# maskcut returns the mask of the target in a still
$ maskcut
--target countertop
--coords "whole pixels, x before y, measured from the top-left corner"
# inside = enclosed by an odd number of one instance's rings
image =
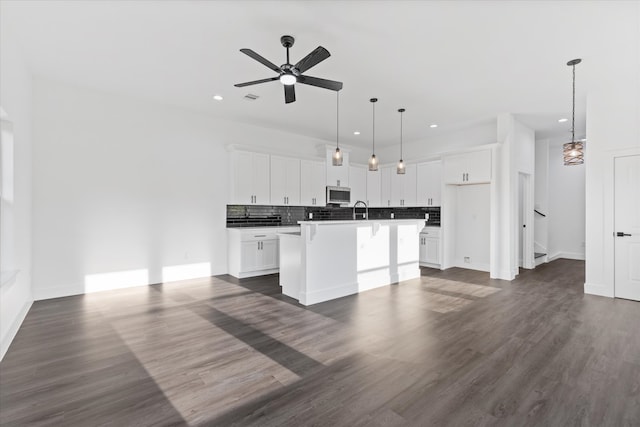
[[[352,224],[363,225],[375,223],[420,223],[424,222],[424,219],[371,219],[369,220],[335,220],[313,221],[298,221],[298,224],[303,225],[329,225]]]

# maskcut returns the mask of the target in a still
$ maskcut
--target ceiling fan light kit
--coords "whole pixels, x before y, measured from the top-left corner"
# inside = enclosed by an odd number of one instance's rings
[[[330,57],[330,53],[323,47],[319,46],[293,66],[290,62],[289,55],[289,49],[294,45],[295,39],[289,35],[285,35],[280,38],[281,43],[286,49],[286,63],[280,66],[278,66],[250,49],[244,48],[239,50],[243,53],[279,74],[275,77],[235,84],[236,87],[242,87],[279,80],[284,85],[285,103],[290,103],[295,102],[296,98],[295,91],[295,84],[297,83],[314,86],[335,91],[340,91],[343,86],[342,82],[335,81],[304,75],[303,73],[319,63]]]
[[[572,137],[571,142],[563,144],[563,157],[564,165],[568,166],[573,165],[579,165],[584,163],[584,141],[579,142],[575,141],[575,66],[581,62],[580,58],[568,61],[567,65],[572,67],[573,78],[572,95],[572,125],[571,129]]]

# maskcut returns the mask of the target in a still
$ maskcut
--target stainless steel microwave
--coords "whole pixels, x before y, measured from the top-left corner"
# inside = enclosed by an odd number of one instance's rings
[[[350,204],[350,188],[345,187],[326,186],[326,201],[327,205],[346,205]]]

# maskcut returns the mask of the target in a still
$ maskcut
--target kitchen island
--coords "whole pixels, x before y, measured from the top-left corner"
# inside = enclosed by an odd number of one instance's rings
[[[280,282],[283,294],[296,299],[303,305],[311,305],[406,280],[420,277],[419,258],[419,234],[424,224],[424,220],[392,220],[300,221],[300,233],[280,233]]]

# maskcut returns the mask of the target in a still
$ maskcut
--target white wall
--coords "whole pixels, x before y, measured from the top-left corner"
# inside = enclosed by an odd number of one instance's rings
[[[6,26],[4,20],[0,24],[0,99],[0,105],[6,114],[13,130],[13,193],[11,210],[13,215],[12,228],[13,239],[11,244],[3,245],[0,261],[0,270],[4,273],[8,271],[18,271],[17,276],[10,275],[15,278],[0,285],[0,360],[3,357],[28,311],[33,299],[31,288],[31,246],[32,230],[31,226],[32,186],[31,179],[32,173],[31,102],[32,86],[31,77],[21,57],[15,49],[15,42],[9,33],[4,30]],[[2,229],[3,241],[10,230]]]
[[[550,260],[556,258],[585,259],[585,165],[565,166],[563,162],[562,146],[559,142],[549,146],[548,171],[548,179],[551,184],[549,188],[548,197],[548,255]],[[586,157],[589,151],[585,150]]]
[[[163,282],[167,280],[221,274],[227,271],[225,221],[229,182],[227,144],[238,146],[302,156],[314,156],[325,142],[241,124],[215,120],[205,115],[163,106],[124,96],[97,92],[37,78],[34,84],[34,289],[36,300],[96,290]]]
[[[640,2],[629,2],[625,8],[619,8],[617,17],[611,17],[616,23],[615,31],[599,45],[600,55],[595,59],[586,58],[581,66],[594,77],[594,84],[587,97],[587,153],[585,157],[586,189],[586,221],[586,273],[585,292],[598,295],[614,296],[614,283],[613,162],[614,156],[640,152]],[[609,40],[615,40],[614,45]]]
[[[535,185],[534,208],[543,214],[548,215],[548,192],[549,188],[548,184],[549,162],[549,140],[544,140],[536,141],[535,148]],[[534,214],[534,236],[535,252],[548,253],[548,221],[549,217],[544,217]]]

